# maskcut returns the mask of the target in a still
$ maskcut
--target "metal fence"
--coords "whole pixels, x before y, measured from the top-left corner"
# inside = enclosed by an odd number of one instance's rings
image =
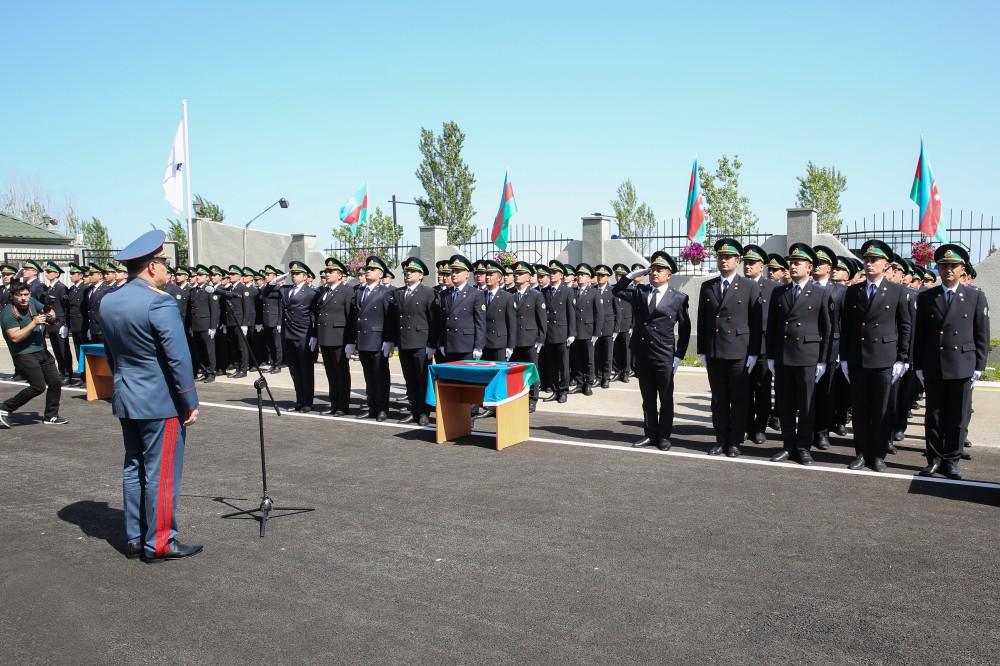
[[[911,256],[912,245],[917,242],[930,240],[919,232],[918,210],[914,209],[886,212],[844,224],[842,230],[836,234],[839,240],[853,252],[859,255],[860,247],[867,239],[877,238],[891,245],[896,253],[907,258]],[[948,232],[949,241],[960,245],[968,250],[973,263],[978,263],[996,250],[995,242],[1000,240],[1000,230],[992,215],[988,218],[982,213],[977,216],[971,211],[967,213],[960,209],[956,217],[950,208],[942,221]]]
[[[363,263],[365,258],[372,255],[378,256],[385,261],[390,270],[395,270],[402,260],[407,259],[407,254],[411,248],[420,244],[401,239],[393,244],[378,244],[342,245],[327,248],[323,250],[326,254],[339,260],[349,267],[359,268]]]
[[[575,239],[566,237],[555,231],[538,225],[514,224],[509,227],[507,252],[516,255],[519,260],[535,263],[545,263],[557,257],[567,244]],[[490,229],[479,229],[470,241],[459,246],[460,253],[473,261],[484,259],[494,259],[501,251],[492,243]]]
[[[33,251],[29,252],[19,251],[4,252],[4,263],[20,268],[23,262],[31,259],[35,260],[44,265],[45,263],[54,262],[65,270],[70,262],[75,263],[80,259],[75,252],[45,252]]]
[[[663,250],[669,253],[678,262],[678,268],[682,268],[690,263],[679,256],[680,250],[690,243],[687,236],[687,220],[682,218],[659,221],[649,233],[617,237],[627,242],[638,252],[648,259],[653,252]],[[737,240],[742,244],[761,244],[773,234],[767,233],[733,233],[730,229],[721,228],[712,230],[706,237],[704,244],[706,248],[711,248],[719,238],[731,237]]]
[[[103,268],[109,263],[120,250],[116,249],[99,250],[93,249],[83,249],[83,261],[85,264],[96,263]]]

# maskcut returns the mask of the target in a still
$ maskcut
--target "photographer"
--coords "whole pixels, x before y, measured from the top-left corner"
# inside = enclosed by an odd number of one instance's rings
[[[29,386],[0,405],[0,427],[11,428],[8,415],[45,391],[46,399],[43,423],[55,425],[67,424],[68,420],[60,417],[58,413],[61,394],[61,379],[52,355],[47,351],[45,343],[45,325],[53,322],[54,318],[49,307],[32,298],[27,284],[20,282],[10,286],[10,304],[0,312],[0,326],[11,353],[16,371],[29,382]]]

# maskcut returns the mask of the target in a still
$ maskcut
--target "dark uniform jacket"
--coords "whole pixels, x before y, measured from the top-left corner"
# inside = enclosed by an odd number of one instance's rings
[[[869,369],[892,367],[895,361],[907,362],[910,347],[911,323],[908,300],[909,295],[905,287],[883,278],[873,302],[868,301],[868,280],[847,287],[841,321],[840,356],[842,361]]]
[[[588,339],[599,334],[600,327],[604,326],[604,306],[602,296],[597,289],[589,286],[576,295],[576,330],[578,339]]]
[[[243,284],[238,282],[234,284],[228,284],[217,287],[216,292],[220,297],[220,305],[224,323],[228,326],[253,326],[255,315],[252,294],[249,288]]]
[[[395,345],[401,349],[434,348],[440,336],[441,306],[437,291],[430,287],[418,283],[407,297],[407,287],[398,288],[395,293],[396,309],[399,316],[398,335]]]
[[[87,306],[87,319],[89,330],[93,339],[103,339],[103,330],[101,323],[99,310],[101,301],[111,290],[108,284],[103,280],[92,286],[88,291]]]
[[[313,305],[316,321],[317,340],[320,346],[342,346],[346,343],[345,339],[347,328],[356,291],[342,282],[334,287],[326,284],[321,288]]]
[[[489,292],[485,292],[488,303],[485,316],[486,324],[486,335],[485,348],[492,349],[513,349],[515,345],[517,319],[514,296],[501,287],[490,301]]]
[[[207,293],[202,286],[194,286],[188,292],[188,327],[194,332],[201,332],[218,329],[220,320],[219,295],[214,293]]]
[[[544,296],[538,291],[528,288],[518,303],[518,294],[515,290],[513,296],[515,303],[517,324],[513,347],[528,347],[544,343],[548,321]]]
[[[48,290],[48,288],[37,277],[28,284],[30,297],[44,304],[46,303],[45,296]]]
[[[912,361],[914,369],[923,371],[927,378],[948,380],[971,378],[975,370],[985,371],[990,332],[988,306],[985,292],[959,284],[949,306],[941,284],[918,294],[914,351]]]
[[[280,291],[276,289],[267,290],[268,284],[261,288],[259,296],[262,304],[262,319],[257,321],[264,326],[272,328],[281,325],[283,316],[283,307]]]
[[[358,351],[367,352],[380,351],[383,343],[388,342],[395,344],[397,337],[397,329],[399,321],[392,289],[377,282],[366,299],[364,297],[365,287],[359,288],[354,297],[352,311],[346,335],[349,343],[356,344]]]
[[[67,317],[69,330],[75,334],[79,334],[87,329],[87,296],[91,286],[84,281],[81,281],[74,285],[70,286],[68,293]]]
[[[697,328],[697,354],[705,354],[708,358],[735,360],[757,354],[760,349],[761,327],[753,322],[752,309],[757,297],[756,288],[752,280],[736,274],[724,296],[721,292],[721,276],[705,281],[700,289]]]
[[[672,364],[674,358],[683,358],[687,351],[691,333],[691,322],[689,314],[689,299],[687,294],[668,287],[662,298],[658,297],[655,310],[650,310],[650,295],[654,288],[649,284],[634,285],[626,278],[622,278],[613,288],[614,295],[620,298],[629,297],[628,303],[632,309],[634,330],[628,346],[638,359]]]
[[[566,343],[568,337],[577,337],[576,297],[575,291],[565,285],[560,285],[557,290],[555,285],[550,285],[544,293],[548,315],[548,322],[545,342],[549,344],[559,344]]]
[[[831,312],[831,318],[832,334],[830,354],[829,356],[831,363],[839,359],[840,351],[841,327],[841,321],[847,289],[845,285],[839,284],[829,280],[824,287],[829,294],[833,306]]]
[[[616,290],[617,284],[612,286],[611,292],[618,300],[618,315],[617,330],[622,333],[627,333],[634,328],[633,319],[633,313],[632,298],[635,291],[635,286],[630,280],[629,283],[623,290]]]
[[[766,357],[775,361],[776,366],[805,367],[829,362],[832,339],[832,314],[833,306],[829,291],[809,279],[797,298],[793,299],[794,283],[782,285],[773,290],[769,311],[766,338]]]
[[[612,285],[608,284],[603,288],[597,287],[596,289],[602,303],[603,319],[598,328],[595,334],[602,337],[610,337],[615,333],[619,332],[619,318],[620,300],[614,297],[612,293]]]
[[[68,288],[64,283],[57,281],[49,286],[45,298],[44,303],[52,308],[52,315],[54,315],[54,321],[46,326],[47,333],[58,333],[59,329],[67,323],[68,293]]]
[[[294,293],[297,285],[287,284],[279,286],[268,284],[261,289],[265,300],[270,293],[278,292],[280,296],[282,318],[279,323],[282,327],[281,338],[291,341],[306,341],[316,335],[313,308],[313,303],[317,295],[317,291],[303,282],[298,288],[298,293]]]
[[[185,328],[187,324],[188,308],[188,299],[189,293],[188,288],[181,287],[175,283],[168,282],[164,287],[163,290],[174,298],[177,304]]]
[[[439,339],[438,347],[444,347],[448,354],[469,354],[475,349],[485,349],[486,329],[485,323],[486,303],[485,293],[469,282],[461,289],[454,287],[442,297],[442,307],[444,315],[444,321]]]
[[[761,357],[766,354],[766,335],[768,328],[768,318],[772,294],[781,284],[762,276],[756,280],[752,280],[755,288],[751,314],[751,322],[758,326],[761,333],[759,346],[750,352]]]

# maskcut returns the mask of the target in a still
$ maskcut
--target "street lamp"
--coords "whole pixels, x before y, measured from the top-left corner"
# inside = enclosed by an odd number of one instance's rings
[[[394,193],[389,203],[392,203],[392,216],[394,225],[397,225],[397,211],[396,209],[397,203],[418,206],[428,209],[433,207],[427,202],[422,203],[414,201],[399,201]]]
[[[247,260],[247,236],[249,226],[257,219],[277,205],[286,210],[289,206],[288,200],[284,198],[278,198],[280,199],[273,203],[260,213],[245,224],[243,234],[243,259],[242,266],[246,266]]]
[[[620,220],[617,216],[613,215],[607,215],[600,212],[593,212],[592,215],[598,217],[606,217],[618,221],[619,228],[618,229],[618,237],[622,236],[621,235]]]

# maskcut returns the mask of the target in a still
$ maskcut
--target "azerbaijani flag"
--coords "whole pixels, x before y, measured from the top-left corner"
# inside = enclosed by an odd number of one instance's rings
[[[363,186],[340,208],[340,218],[343,223],[348,225],[352,235],[357,235],[357,231],[360,224],[367,221],[367,209],[368,205],[367,188],[367,181]]]
[[[919,231],[940,243],[948,243],[948,235],[945,226],[941,223],[942,215],[942,204],[937,183],[930,166],[925,157],[923,136],[921,138],[921,146],[920,155],[910,195],[911,200],[919,206]]]
[[[440,379],[457,381],[484,386],[482,405],[490,407],[501,405],[526,395],[531,385],[539,381],[537,367],[532,363],[466,360],[427,365],[428,383],[425,401],[431,405],[436,405],[435,380]]]
[[[705,239],[706,229],[704,222],[705,214],[703,193],[700,187],[697,158],[695,159],[690,179],[686,212],[686,218],[688,222],[688,229],[687,238],[691,241],[703,244]]]
[[[509,166],[505,173],[505,177],[500,206],[493,224],[491,239],[494,244],[501,250],[506,250],[508,244],[509,220],[518,210],[514,194],[512,185],[509,180]]]

